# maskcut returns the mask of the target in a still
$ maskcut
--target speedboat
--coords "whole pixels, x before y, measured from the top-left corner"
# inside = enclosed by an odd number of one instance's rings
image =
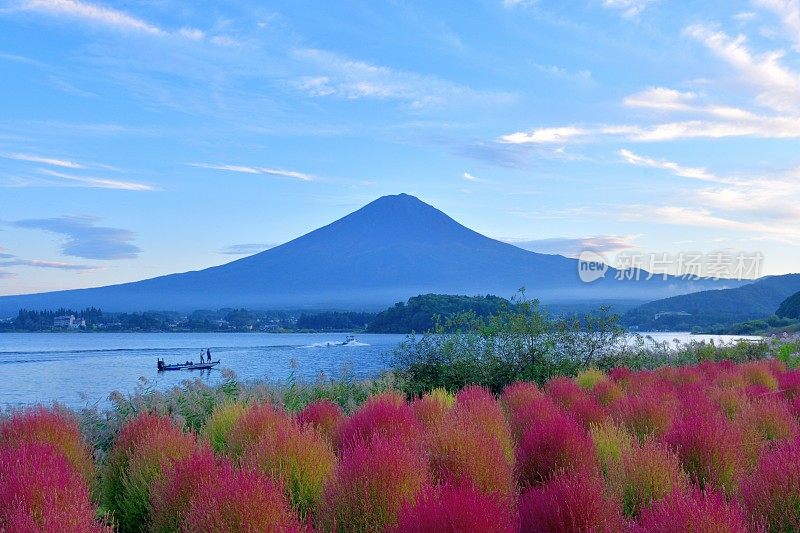
[[[352,335],[348,335],[343,342],[327,342],[326,345],[328,347],[353,345],[357,344],[357,339]]]

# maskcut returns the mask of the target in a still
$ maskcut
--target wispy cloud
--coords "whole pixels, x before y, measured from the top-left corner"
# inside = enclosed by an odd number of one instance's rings
[[[317,73],[301,77],[294,82],[294,86],[301,91],[313,97],[326,97],[330,96],[354,100],[364,98],[397,100],[405,102],[413,108],[450,105],[456,102],[491,103],[509,103],[515,98],[511,93],[479,91],[433,76],[398,70],[348,58],[329,51],[314,49],[304,49],[293,52],[297,59],[308,63]]]
[[[64,179],[81,185],[85,187],[123,190],[134,191],[152,191],[157,190],[153,186],[141,183],[106,178],[81,176],[73,175],[47,169],[40,169],[40,172],[47,175]]]
[[[20,3],[18,9],[41,12],[56,16],[68,16],[103,25],[120,29],[162,35],[166,33],[162,28],[124,12],[98,5],[75,0],[26,0]]]
[[[603,0],[603,6],[609,8],[616,9],[620,11],[625,18],[636,18],[651,4],[656,0]]]
[[[796,0],[754,0],[755,4],[771,11],[777,14],[788,33],[795,43],[795,49],[800,51],[800,1]]]
[[[637,235],[597,235],[577,238],[552,238],[531,240],[519,239],[506,239],[506,242],[527,250],[540,253],[562,255],[568,257],[578,257],[583,251],[590,251],[598,253],[613,253],[634,248]]]
[[[42,230],[62,235],[65,239],[60,249],[63,255],[91,259],[110,260],[115,259],[135,259],[142,250],[132,243],[136,235],[130,230],[99,226],[96,225],[97,219],[93,217],[67,216],[53,218],[19,220],[12,225],[21,228]]]
[[[621,149],[618,153],[622,156],[625,161],[633,165],[655,168],[669,171],[678,176],[704,181],[724,183],[730,184],[731,180],[715,175],[704,168],[684,166],[674,162],[665,160],[659,160],[643,156],[626,149]]]
[[[73,271],[89,271],[98,269],[95,266],[80,264],[64,262],[30,259],[20,259],[19,258],[6,261],[0,261],[0,267],[26,266],[29,267],[53,269]]]
[[[465,180],[472,182],[479,183],[490,183],[490,180],[489,180],[475,176],[468,172],[464,172],[462,176]]]
[[[73,161],[23,153],[4,153],[0,155],[0,157],[8,159],[45,164],[60,167],[74,169],[81,169],[86,168],[81,164]]]
[[[202,163],[189,163],[189,166],[208,169],[250,174],[257,174],[281,177],[296,179],[302,181],[313,181],[315,176],[305,173],[284,169],[239,165]]]
[[[275,243],[246,243],[244,244],[238,244],[230,245],[218,251],[218,253],[228,255],[250,255],[258,253],[277,246]]]
[[[760,103],[781,112],[800,112],[800,74],[785,66],[781,61],[785,53],[779,50],[757,55],[747,47],[747,38],[743,35],[732,37],[724,32],[702,23],[686,27],[685,34],[703,43],[713,53],[739,72],[743,82],[760,90],[757,99]]]

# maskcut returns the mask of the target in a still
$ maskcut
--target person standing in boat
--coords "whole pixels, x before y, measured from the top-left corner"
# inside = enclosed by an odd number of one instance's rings
[[[212,361],[210,349],[209,347],[206,351],[206,354],[208,363],[211,363]]]

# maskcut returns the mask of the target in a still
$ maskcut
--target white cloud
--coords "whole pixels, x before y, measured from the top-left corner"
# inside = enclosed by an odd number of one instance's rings
[[[365,98],[378,99],[390,99],[402,101],[414,108],[421,108],[471,102],[480,103],[508,103],[514,98],[511,94],[499,92],[477,91],[434,76],[402,71],[351,59],[328,51],[315,49],[303,49],[294,51],[295,57],[304,62],[316,71],[313,75],[298,77],[293,84],[297,89],[313,97],[325,97],[332,96],[353,100]]]
[[[758,102],[781,112],[800,112],[800,75],[782,64],[781,60],[786,54],[782,51],[774,51],[756,56],[746,45],[748,41],[743,34],[733,38],[723,32],[702,24],[696,24],[686,28],[685,33],[706,45],[711,51],[738,71],[743,81],[757,88],[760,92],[757,97]]]
[[[199,163],[190,163],[189,165],[194,167],[250,174],[257,174],[291,178],[303,181],[313,181],[315,176],[305,173],[282,169],[237,165],[221,164]]]
[[[76,169],[86,168],[82,164],[72,161],[35,155],[22,153],[7,153],[5,154],[0,154],[0,157],[15,160],[38,163],[67,168]]]
[[[603,6],[609,8],[620,10],[625,18],[634,18],[640,15],[654,0],[603,0]]]
[[[665,160],[658,160],[642,156],[626,149],[621,149],[618,153],[623,157],[625,161],[633,165],[655,168],[669,171],[678,176],[704,181],[727,183],[731,183],[730,180],[717,176],[703,168],[683,166],[677,163]]]
[[[528,131],[530,132],[518,132],[502,136],[500,142],[511,144],[543,144],[562,143],[574,139],[589,135],[592,131],[576,127],[569,126],[565,127],[543,128]]]
[[[141,183],[96,177],[78,176],[41,168],[40,172],[47,175],[64,179],[79,183],[86,187],[136,191],[152,191],[156,189],[153,186]]]
[[[654,87],[626,97],[622,100],[625,106],[646,108],[665,111],[685,111],[693,109],[691,103],[696,99],[697,95],[691,92],[682,92],[672,89],[661,87]]]
[[[636,247],[635,242],[639,235],[596,235],[576,238],[553,238],[529,240],[523,239],[504,239],[505,242],[530,251],[547,254],[554,254],[577,258],[583,251],[591,251],[602,254],[606,253],[611,254]]]
[[[95,270],[99,267],[93,266],[66,262],[31,259],[25,259],[16,258],[6,261],[0,261],[0,267],[28,266],[29,267],[45,268],[78,271],[88,271]]]
[[[195,28],[184,27],[175,32],[169,32],[154,24],[122,11],[96,4],[75,0],[23,0],[16,8],[20,10],[44,13],[58,17],[65,16],[79,19],[85,22],[125,31],[130,31],[160,36],[169,35],[176,35],[186,39],[197,41],[202,40],[206,37],[203,31]]]
[[[796,0],[754,0],[755,4],[771,11],[778,15],[789,35],[795,42],[795,49],[800,51],[800,1]]]
[[[19,7],[24,10],[43,12],[58,16],[66,15],[92,22],[122,29],[143,32],[153,34],[166,34],[164,30],[152,24],[121,11],[76,0],[24,0]]]
[[[468,172],[464,172],[462,176],[466,180],[471,182],[482,183],[490,183],[490,181],[486,179],[478,177],[473,175]]]

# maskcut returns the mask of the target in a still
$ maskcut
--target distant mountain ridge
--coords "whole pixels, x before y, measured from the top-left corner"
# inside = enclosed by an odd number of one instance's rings
[[[766,277],[737,288],[718,290],[707,290],[663,299],[647,303],[627,312],[622,319],[624,325],[644,330],[671,330],[680,331],[694,328],[713,329],[774,315],[779,306],[786,298],[800,290],[800,273]]]
[[[21,308],[38,309],[100,307],[105,311],[168,310],[180,311],[204,308],[241,307],[252,309],[333,309],[376,310],[419,294],[494,294],[511,298],[521,286],[527,288],[528,296],[546,301],[586,301],[606,298],[647,300],[719,286],[720,282],[705,280],[688,281],[677,278],[619,281],[612,279],[616,271],[609,269],[605,278],[589,284],[579,281],[577,259],[531,252],[484,236],[460,224],[442,212],[410,195],[400,194],[381,197],[358,210],[332,223],[275,248],[219,266],[104,287],[15,296],[0,297],[0,316],[14,313]]]

